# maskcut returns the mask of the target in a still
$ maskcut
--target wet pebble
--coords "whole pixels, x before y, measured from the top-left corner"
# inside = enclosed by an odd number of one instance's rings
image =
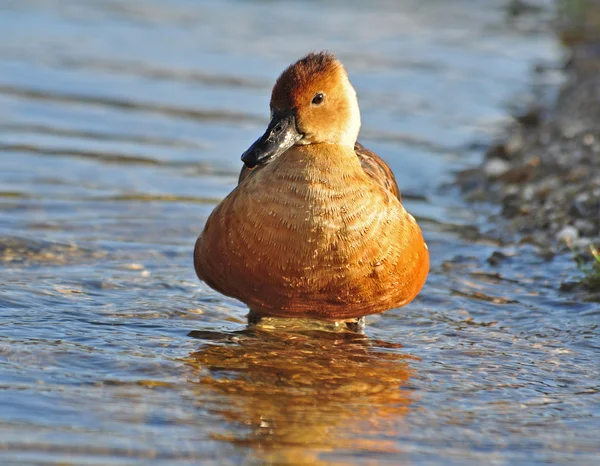
[[[594,144],[595,140],[595,138],[593,134],[592,134],[589,133],[584,135],[583,142],[586,146],[591,146]]]
[[[585,236],[592,236],[596,233],[597,229],[595,225],[592,221],[585,219],[579,219],[574,222],[574,227],[579,231],[580,235]]]
[[[510,137],[507,141],[505,145],[505,149],[508,154],[512,156],[516,154],[522,150],[524,145],[524,139],[522,134],[519,132]]]
[[[575,250],[583,250],[589,248],[589,247],[592,243],[592,242],[591,238],[583,237],[582,237],[574,239],[570,244],[570,248],[571,247]]]
[[[535,127],[539,125],[541,121],[541,109],[533,107],[523,114],[516,117],[516,119],[522,126],[527,127]]]
[[[486,159],[495,159],[493,158],[507,159],[510,157],[505,148],[505,144],[497,144],[492,146],[487,150],[486,155]]]
[[[561,129],[562,133],[565,138],[570,139],[575,138],[579,134],[583,132],[587,129],[585,123],[581,121],[573,120],[569,120],[571,121],[566,121],[562,122]]]
[[[510,163],[502,159],[498,158],[493,158],[487,161],[486,161],[483,168],[485,176],[488,178],[497,178],[506,173],[511,167]]]
[[[488,263],[493,266],[497,266],[498,265],[510,256],[507,256],[507,255],[500,251],[494,251],[487,260]]]
[[[522,194],[524,199],[528,201],[532,201],[534,198],[536,193],[534,187],[531,185],[526,185],[523,189],[523,190]]]
[[[568,225],[562,228],[556,235],[556,239],[557,241],[566,243],[567,245],[571,245],[573,241],[579,238],[579,231],[573,226]]]
[[[521,204],[520,197],[516,194],[507,194],[502,201],[502,215],[508,218],[513,218],[519,215],[521,210]]]

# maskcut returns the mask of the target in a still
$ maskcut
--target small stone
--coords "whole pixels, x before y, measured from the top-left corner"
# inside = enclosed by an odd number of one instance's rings
[[[589,167],[579,165],[572,168],[565,173],[564,179],[569,182],[575,182],[583,180],[589,177]]]
[[[505,144],[505,150],[509,155],[513,155],[521,151],[524,145],[524,139],[521,133],[517,133],[508,139],[508,140]]]
[[[542,146],[547,146],[549,145],[552,138],[551,134],[547,131],[542,131],[542,132],[539,136],[539,141]]]
[[[534,186],[530,185],[526,185],[523,189],[523,198],[528,201],[532,201],[535,195],[535,191]]]
[[[143,270],[144,268],[145,267],[141,264],[135,263],[131,263],[127,264],[124,264],[119,267],[120,269],[125,270],[130,270],[134,271]]]
[[[566,122],[562,122],[561,128],[564,138],[571,139],[575,137],[579,134],[586,130],[586,125],[579,121],[570,121]]]
[[[537,255],[547,261],[549,261],[553,259],[555,255],[555,252],[549,247],[543,247],[538,251]]]
[[[534,170],[537,165],[535,163],[536,158],[532,159],[534,160],[528,162],[527,164],[511,168],[497,178],[506,183],[518,184],[524,183],[530,180],[534,174]]]
[[[560,287],[560,291],[564,291],[567,292],[572,291],[579,287],[580,283],[580,280],[572,279],[566,279],[561,283]]]
[[[579,238],[579,231],[573,226],[566,225],[556,235],[557,241],[566,243],[567,245],[571,245],[573,241]]]
[[[473,190],[464,195],[467,202],[483,202],[487,200],[488,198],[488,192],[484,189],[480,187],[478,188]]]
[[[499,251],[495,251],[490,255],[492,256],[488,257],[487,261],[490,265],[495,266],[499,265],[500,263],[508,257],[507,255]]]
[[[539,125],[541,120],[541,115],[540,117],[541,110],[537,108],[531,108],[526,112],[516,117],[516,120],[522,125],[529,128],[535,127]]]
[[[493,159],[495,158],[506,159],[510,158],[506,151],[504,144],[496,144],[488,149],[485,155],[487,159]]]
[[[481,189],[481,185],[483,184],[483,178],[481,174],[481,170],[477,169],[466,169],[459,172],[456,177],[456,180],[462,190],[466,192],[469,192],[476,189]]]
[[[483,169],[484,173],[488,178],[496,178],[502,175],[508,171],[511,167],[509,163],[499,158],[493,158],[484,163]]]
[[[589,238],[585,237],[581,237],[573,240],[570,245],[572,249],[578,250],[582,250],[588,248],[592,242],[593,241]]]
[[[584,218],[587,216],[586,209],[584,204],[576,200],[574,201],[573,201],[569,209],[569,214],[573,216],[574,217]]]
[[[559,180],[555,176],[551,176],[544,180],[543,180],[538,184],[535,195],[538,200],[544,200],[548,198],[556,189],[560,184]]]
[[[503,198],[502,203],[502,215],[507,218],[513,218],[519,215],[521,211],[521,202],[519,196],[515,194],[508,194]]]
[[[507,196],[519,196],[520,192],[520,187],[515,185],[509,185],[504,187],[504,195]]]
[[[592,221],[585,219],[577,219],[574,223],[574,227],[579,231],[580,235],[585,236],[591,236],[596,235],[597,231],[596,227]]]

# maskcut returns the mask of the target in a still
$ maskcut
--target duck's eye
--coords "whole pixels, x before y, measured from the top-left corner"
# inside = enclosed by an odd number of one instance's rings
[[[320,105],[324,100],[324,94],[322,93],[318,93],[313,97],[312,102],[312,104],[316,105]]]

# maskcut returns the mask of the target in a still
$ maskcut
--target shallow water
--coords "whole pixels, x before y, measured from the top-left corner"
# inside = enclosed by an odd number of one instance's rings
[[[494,206],[468,207],[449,184],[453,172],[477,162],[514,102],[527,102],[534,80],[541,90],[558,78],[553,72],[533,78],[531,68],[538,62],[559,63],[560,51],[542,23],[550,16],[547,7],[511,21],[501,1],[377,1],[367,8],[361,2],[165,1],[22,0],[0,2],[0,463],[9,464],[593,464],[599,453],[599,306],[556,291],[556,284],[573,271],[568,256],[545,262],[526,246],[517,251],[488,240],[486,218]],[[369,318],[365,335],[334,332],[312,326],[273,324],[247,329],[244,305],[215,293],[195,278],[191,257],[194,242],[212,208],[236,183],[241,153],[265,129],[270,85],[285,66],[311,49],[330,48],[342,58],[358,91],[363,117],[362,142],[386,158],[396,173],[409,210],[417,216],[430,248],[433,269],[421,295],[407,307]],[[497,249],[507,256],[496,266],[486,260]]]

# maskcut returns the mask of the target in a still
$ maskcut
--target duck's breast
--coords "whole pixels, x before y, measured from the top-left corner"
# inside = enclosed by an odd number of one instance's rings
[[[308,315],[324,318],[348,318],[380,311],[405,303],[414,297],[422,285],[426,251],[420,229],[393,194],[377,185],[361,168],[355,156],[353,163],[330,154],[325,165],[302,150],[297,150],[279,163],[268,166],[242,182],[212,213],[196,246],[195,260],[198,276],[220,292],[240,299],[259,312],[283,315]]]

